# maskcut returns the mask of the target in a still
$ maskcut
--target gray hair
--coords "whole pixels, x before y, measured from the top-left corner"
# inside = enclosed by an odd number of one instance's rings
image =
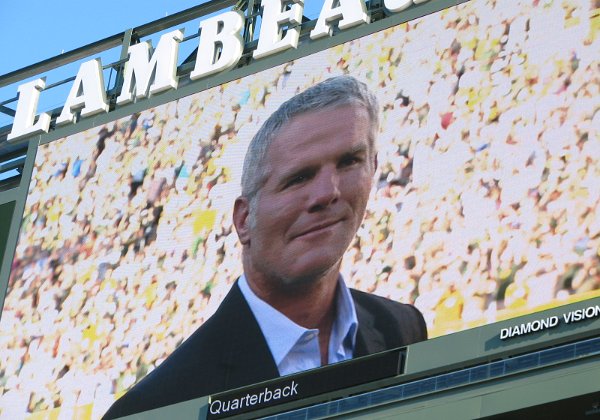
[[[253,213],[254,203],[257,195],[265,180],[268,168],[265,162],[269,146],[281,128],[294,117],[303,113],[336,106],[353,105],[358,105],[364,108],[369,116],[371,127],[369,138],[370,155],[375,151],[375,139],[379,124],[379,107],[377,99],[369,90],[365,84],[350,76],[338,76],[326,80],[315,85],[296,95],[282,104],[265,122],[250,142],[244,161],[241,183],[242,195],[250,201],[250,213]]]

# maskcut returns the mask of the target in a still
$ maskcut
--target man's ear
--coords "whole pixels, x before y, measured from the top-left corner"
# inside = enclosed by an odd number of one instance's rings
[[[235,200],[233,212],[233,222],[241,244],[245,246],[250,244],[249,214],[249,202],[246,197],[240,196]]]

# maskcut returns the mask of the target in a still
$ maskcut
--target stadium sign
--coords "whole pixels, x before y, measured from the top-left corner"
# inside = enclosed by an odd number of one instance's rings
[[[129,59],[125,67],[124,84],[121,92],[116,101],[117,107],[158,93],[177,88],[177,60],[179,43],[183,40],[183,30],[176,30],[162,35],[152,54],[149,41],[129,46]],[[200,22],[201,34],[197,51],[195,67],[189,76],[192,81],[229,70],[236,66],[242,55],[244,44],[241,34],[245,21],[243,14],[238,11],[228,11]],[[253,59],[260,59],[291,48],[297,49],[304,6],[304,0],[293,0],[289,6],[285,0],[263,0],[262,22],[257,47],[253,53]],[[81,64],[61,112],[55,122],[58,127],[76,122],[77,112],[83,118],[109,111],[102,69],[101,59],[97,58]],[[33,134],[48,132],[51,120],[50,114],[42,113],[36,118],[40,94],[45,88],[45,78],[39,78],[18,86],[19,98],[11,131],[7,138],[10,142]],[[333,35],[334,24],[342,31],[370,21],[364,0],[325,0],[314,29],[309,34],[311,41]],[[425,3],[430,0],[384,0],[385,9],[390,13],[400,12],[413,4]]]
[[[515,325],[502,329],[500,335],[500,339],[503,340],[520,336],[527,335],[556,327],[562,323],[569,324],[583,321],[600,316],[600,305],[592,305],[585,308],[573,310],[562,314],[561,316],[552,316],[542,319],[536,319],[528,322]]]

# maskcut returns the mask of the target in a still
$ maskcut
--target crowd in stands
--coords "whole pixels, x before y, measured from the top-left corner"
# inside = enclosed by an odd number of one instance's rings
[[[382,113],[376,183],[364,222],[343,261],[342,271],[349,286],[415,305],[423,312],[432,337],[488,323],[600,293],[600,6],[597,0],[538,0],[505,2],[476,0],[437,13],[68,137],[39,147],[0,324],[0,418],[23,418],[26,414],[60,409],[66,418],[86,406],[87,416],[98,417],[119,396],[164,360],[181,342],[210,317],[241,272],[240,247],[231,220],[232,204],[240,189],[241,164],[249,140],[274,109],[293,94],[333,75],[350,74],[366,82],[379,98]]]

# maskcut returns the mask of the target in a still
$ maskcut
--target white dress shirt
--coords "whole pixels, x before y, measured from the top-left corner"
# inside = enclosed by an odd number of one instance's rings
[[[249,305],[262,331],[279,371],[282,376],[321,366],[318,329],[307,329],[295,323],[280,312],[261,299],[250,289],[246,277],[242,274],[238,283],[242,293]],[[348,288],[340,275],[338,282],[336,301],[336,312],[329,342],[328,363],[334,363],[347,360],[352,358],[355,344],[358,324],[354,303]]]

